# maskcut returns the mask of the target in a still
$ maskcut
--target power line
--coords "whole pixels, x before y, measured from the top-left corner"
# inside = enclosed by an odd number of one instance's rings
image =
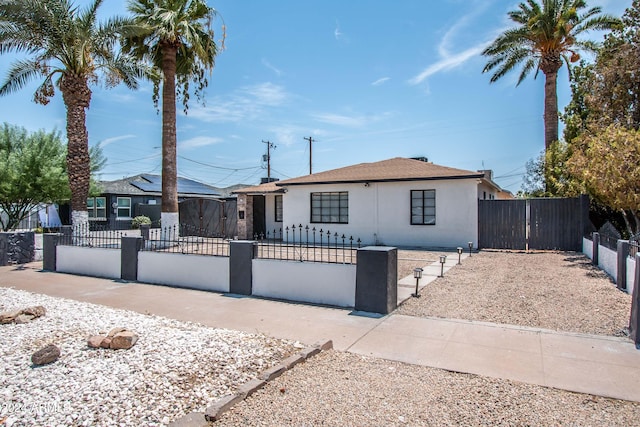
[[[176,156],[181,159],[201,165],[216,169],[228,170],[233,171],[237,171],[255,169],[256,167],[235,168],[223,167],[210,164],[191,159],[180,155]]]

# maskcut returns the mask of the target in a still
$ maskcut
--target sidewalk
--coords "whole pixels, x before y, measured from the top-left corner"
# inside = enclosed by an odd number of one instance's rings
[[[512,380],[602,396],[640,402],[640,351],[627,339],[556,332],[545,330],[469,321],[391,315],[383,317],[369,316],[347,310],[273,301],[248,297],[133,283],[39,271],[42,263],[32,263],[21,268],[0,266],[0,286],[23,290],[200,323],[208,326],[263,333],[278,338],[295,340],[308,344],[324,339],[333,339],[335,349],[392,360],[456,371]]]

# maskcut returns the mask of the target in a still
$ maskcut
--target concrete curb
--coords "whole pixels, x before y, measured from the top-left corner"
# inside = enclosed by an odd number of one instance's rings
[[[332,340],[318,341],[314,344],[285,359],[278,364],[260,373],[256,379],[251,380],[239,387],[236,393],[223,396],[218,399],[209,405],[204,413],[198,412],[192,412],[177,419],[169,424],[170,427],[208,427],[210,423],[220,419],[220,417],[237,403],[245,399],[263,387],[270,381],[278,377],[298,364],[304,362],[311,357],[319,353],[333,348],[333,344]]]

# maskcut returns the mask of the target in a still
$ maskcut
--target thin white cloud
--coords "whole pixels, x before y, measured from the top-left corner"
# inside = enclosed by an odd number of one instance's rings
[[[332,125],[357,128],[358,127],[363,127],[368,124],[385,119],[391,116],[391,113],[386,112],[376,115],[344,115],[332,113],[323,113],[312,115],[314,119],[320,122]]]
[[[429,77],[442,71],[450,70],[459,67],[465,63],[470,59],[478,55],[488,46],[489,42],[484,42],[457,54],[442,59],[426,68],[419,74],[409,79],[409,83],[413,85],[419,84]]]
[[[342,115],[331,113],[325,113],[321,114],[312,115],[316,120],[327,124],[350,127],[359,127],[363,126],[366,122],[365,118],[361,116],[350,116]]]
[[[390,77],[382,77],[384,78],[380,78],[370,84],[373,86],[377,86],[381,85],[390,80]]]
[[[337,20],[336,22],[336,26],[334,30],[334,36],[336,40],[340,40],[343,36],[343,34],[340,30],[339,24]]]
[[[187,149],[198,148],[216,144],[222,142],[222,138],[203,136],[197,136],[199,137],[194,137],[186,140],[180,141],[178,145],[182,149]]]
[[[262,64],[268,69],[275,73],[277,76],[281,76],[282,75],[282,71],[270,63],[270,62],[263,58],[262,60]]]
[[[197,106],[189,110],[189,116],[196,118],[205,122],[238,122],[257,118],[264,114],[268,107],[276,107],[285,104],[290,96],[282,87],[268,82],[260,84],[241,88],[234,93],[227,97],[223,97],[219,96],[208,102],[207,107]]]
[[[472,58],[480,54],[488,46],[490,42],[483,42],[475,45],[460,52],[455,53],[453,46],[455,41],[461,33],[465,33],[465,28],[473,24],[473,20],[486,10],[489,5],[489,2],[473,2],[472,5],[477,6],[469,13],[463,16],[452,25],[443,36],[438,45],[437,49],[440,59],[427,67],[420,73],[409,79],[409,84],[416,85],[421,83],[431,76],[440,72],[449,70],[460,67]]]
[[[101,141],[99,143],[101,146],[103,148],[113,143],[123,140],[134,138],[136,137],[136,135],[130,134],[125,134],[127,135],[123,135],[115,137],[108,138]]]

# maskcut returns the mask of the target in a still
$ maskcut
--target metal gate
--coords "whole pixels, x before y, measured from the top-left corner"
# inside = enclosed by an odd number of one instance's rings
[[[179,210],[180,224],[186,228],[182,231],[186,234],[192,233],[210,237],[216,237],[233,238],[237,233],[236,202],[235,200],[224,201],[212,199],[189,199],[179,203]]]
[[[582,249],[582,236],[588,231],[589,223],[589,196],[581,196],[577,198],[546,198],[503,200],[479,200],[478,209],[478,235],[479,248],[527,250],[565,250],[578,251]]]

